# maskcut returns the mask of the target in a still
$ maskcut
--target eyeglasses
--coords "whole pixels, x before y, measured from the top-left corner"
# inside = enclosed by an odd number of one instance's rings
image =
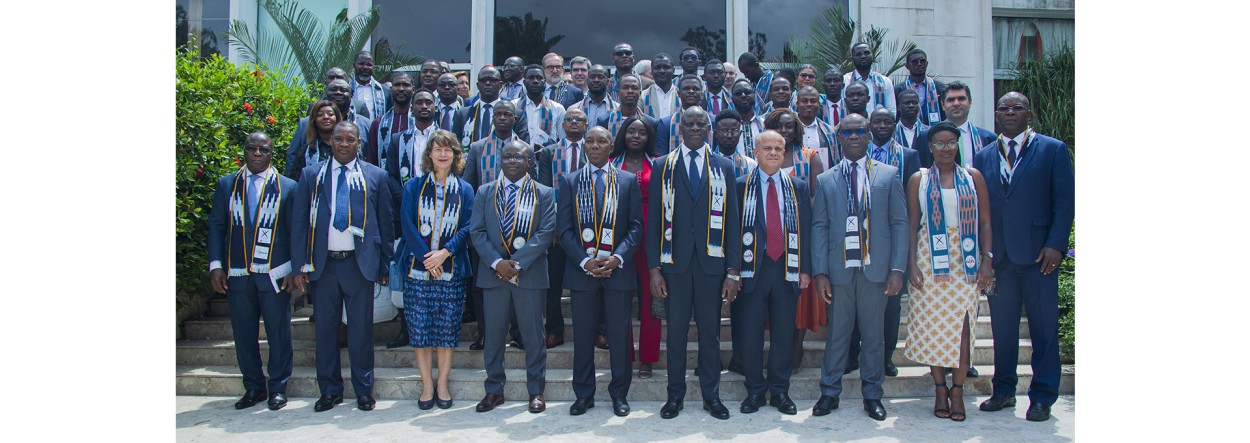
[[[695,54],[686,54],[681,56],[681,60],[698,60],[699,56]]]
[[[258,153],[263,155],[267,155],[272,152],[272,148],[266,147],[245,147],[245,152],[251,153],[253,152]]]
[[[729,135],[734,135],[741,134],[742,130],[739,128],[721,128],[716,130],[716,133],[720,134]]]
[[[807,73],[800,73],[799,75],[801,78],[814,79],[817,77],[815,74]]]
[[[626,56],[632,56],[634,51],[630,50],[619,50],[614,52],[614,55],[623,57]]]
[[[744,96],[753,95],[754,91],[747,89],[742,89],[744,90],[739,90],[732,93],[732,95],[739,96]]]
[[[545,68],[543,69],[553,70],[558,69],[564,67],[561,65],[548,65],[543,67]]]
[[[839,134],[846,137],[855,136],[864,136],[868,133],[866,128],[859,128],[857,129],[844,129],[839,131]]]
[[[584,123],[587,121],[586,118],[580,117],[572,117],[566,116],[563,120],[568,121],[580,123]]]
[[[588,70],[588,68],[571,68],[570,71],[575,73],[578,72],[587,72]]]
[[[959,144],[958,139],[945,142],[931,142],[930,145],[933,149],[941,151],[942,150],[953,150],[959,148]]]
[[[1028,110],[1027,108],[1021,105],[1015,105],[1010,107],[1004,106],[1000,106],[995,110],[998,112],[1012,112],[1019,113]]]

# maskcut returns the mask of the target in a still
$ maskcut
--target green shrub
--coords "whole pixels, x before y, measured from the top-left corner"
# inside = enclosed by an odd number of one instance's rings
[[[1075,330],[1075,229],[1070,234],[1068,245],[1067,256],[1060,266],[1059,283],[1059,320],[1060,350],[1061,360],[1066,363],[1074,363]]]
[[[1015,78],[1008,85],[1008,90],[1020,92],[1029,98],[1033,114],[1033,129],[1067,143],[1071,149],[1075,149],[1075,60],[1074,49],[1070,46],[1064,45],[1046,54],[1044,58],[1027,60],[1016,67],[1014,71]]]
[[[237,66],[215,55],[202,61],[197,51],[177,53],[176,66],[176,255],[177,297],[181,300],[207,293],[207,224],[217,179],[238,169],[245,139],[253,131],[265,131],[274,142],[274,166],[281,170],[287,148],[300,118],[305,115],[310,91],[270,71],[261,70],[252,65]]]

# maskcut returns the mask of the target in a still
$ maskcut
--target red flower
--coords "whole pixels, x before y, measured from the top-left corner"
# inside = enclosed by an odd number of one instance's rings
[[[263,78],[264,77],[264,73],[260,70],[258,69],[252,72],[253,75],[259,78]]]
[[[283,100],[279,98],[275,98],[275,103],[282,103],[283,101]]]
[[[276,124],[277,122],[275,118],[271,115],[269,116],[267,116],[266,120],[267,124],[272,125]]]
[[[233,158],[233,159],[236,164],[236,165],[241,166],[241,162],[240,158],[236,157]]]
[[[198,165],[195,173],[197,178],[201,177],[204,175],[204,171],[203,166],[201,163],[200,165]]]
[[[249,104],[251,103],[244,103],[243,107],[247,114],[250,115],[253,113],[253,107]]]

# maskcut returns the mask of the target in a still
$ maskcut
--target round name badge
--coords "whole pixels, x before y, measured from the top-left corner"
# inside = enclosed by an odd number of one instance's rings
[[[432,230],[430,225],[428,224],[422,224],[420,227],[420,232],[422,236],[428,236],[430,235]]]
[[[964,251],[969,252],[973,251],[975,247],[975,242],[969,238],[965,238],[962,242],[963,247]]]
[[[975,267],[976,263],[976,261],[975,257],[971,256],[967,256],[965,259],[966,265],[968,267]]]
[[[672,241],[673,233],[672,228],[667,228],[664,233],[664,236],[667,241]]]
[[[400,173],[401,177],[408,177],[409,172],[409,168],[408,166],[404,166],[400,168]]]
[[[746,262],[752,262],[753,260],[753,255],[752,251],[748,250],[743,252],[743,260]]]
[[[584,228],[581,234],[583,241],[588,242],[592,241],[594,237],[593,230],[590,228]]]
[[[526,239],[522,237],[518,237],[514,239],[513,244],[514,249],[519,249],[525,246],[526,242]]]
[[[744,233],[742,237],[743,245],[748,246],[750,246],[753,242],[753,234],[750,232],[746,232],[748,233]]]
[[[586,249],[586,252],[587,256],[591,256],[595,255],[596,250],[592,247],[590,247]]]

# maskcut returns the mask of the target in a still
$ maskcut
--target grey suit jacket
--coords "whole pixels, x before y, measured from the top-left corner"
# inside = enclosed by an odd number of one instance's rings
[[[867,280],[883,284],[891,270],[905,271],[909,237],[908,232],[908,217],[902,183],[898,177],[896,168],[886,164],[874,162],[870,176],[870,189],[872,205],[868,212],[869,227],[868,252],[872,262],[863,268]],[[847,205],[847,176],[836,165],[817,177],[816,195],[813,203],[812,232],[813,245],[812,268],[816,275],[826,275],[833,284],[850,284],[853,275],[852,270],[844,267],[845,222],[848,216]]]
[[[536,182],[537,209],[534,218],[534,232],[525,245],[509,257],[504,248],[499,216],[496,211],[494,198],[496,186],[500,183],[496,180],[482,185],[479,189],[475,199],[470,229],[470,237],[479,257],[478,269],[476,274],[477,286],[481,288],[493,288],[511,284],[495,277],[495,271],[490,265],[498,259],[510,259],[519,262],[521,268],[517,286],[528,289],[547,289],[549,285],[547,265],[547,250],[553,242],[555,231],[556,204],[552,189]]]
[[[465,167],[462,176],[476,191],[480,192],[480,188],[483,184],[480,162],[486,141],[492,135],[475,142],[469,145],[467,154]],[[529,174],[533,177],[537,176],[536,162],[531,161]],[[500,164],[496,161],[495,174],[496,179],[503,174],[500,169]],[[497,143],[497,154],[501,153],[503,145],[502,141]]]

